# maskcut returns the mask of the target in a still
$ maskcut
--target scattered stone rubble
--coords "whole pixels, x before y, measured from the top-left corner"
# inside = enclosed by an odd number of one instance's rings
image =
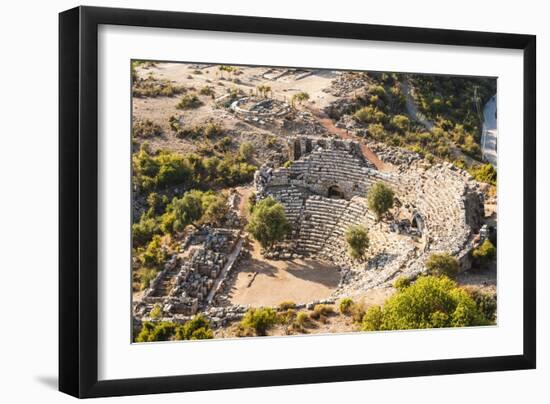
[[[217,292],[223,288],[223,284],[227,277],[227,272],[239,256],[242,241],[240,230],[204,227],[189,234],[181,244],[179,253],[175,254],[169,259],[164,268],[150,284],[139,301],[134,303],[134,312],[136,317],[146,319],[154,305],[161,305],[164,318],[178,319],[182,320],[193,315],[206,306],[214,299]]]
[[[384,162],[390,163],[397,166],[408,166],[414,162],[419,162],[422,158],[420,154],[404,149],[387,145],[383,143],[371,142],[367,144],[371,150]]]
[[[341,97],[349,94],[357,90],[362,90],[368,85],[369,81],[367,73],[359,72],[341,72],[339,76],[332,81],[331,86],[324,90],[322,90],[337,97]]]

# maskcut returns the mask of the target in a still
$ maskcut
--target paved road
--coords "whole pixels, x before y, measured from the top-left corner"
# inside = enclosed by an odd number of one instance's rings
[[[483,111],[483,117],[484,121],[482,131],[482,137],[481,142],[482,152],[484,159],[492,164],[496,169],[497,165],[497,137],[498,133],[496,112],[497,114],[497,105],[496,96],[493,96],[485,105]]]

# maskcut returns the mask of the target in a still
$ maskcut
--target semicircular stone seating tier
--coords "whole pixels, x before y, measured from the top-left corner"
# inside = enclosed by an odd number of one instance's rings
[[[446,252],[459,256],[464,252],[478,226],[484,208],[478,191],[470,185],[471,177],[447,164],[439,164],[427,169],[413,165],[395,172],[381,172],[365,165],[351,142],[334,141],[312,148],[310,153],[293,162],[290,167],[270,170],[268,175],[260,174],[264,181],[260,187],[262,195],[271,195],[282,203],[293,230],[291,238],[296,252],[329,260],[353,270],[354,265],[348,257],[344,234],[351,225],[364,224],[369,231],[369,268],[374,270],[353,274],[358,280],[353,284],[360,288],[369,287],[386,282],[400,273],[418,273],[424,271],[424,261],[432,252]],[[422,222],[424,243],[420,244],[413,238],[390,231],[387,223],[377,222],[367,206],[366,197],[369,188],[376,182],[384,182],[393,188],[401,204],[400,210]],[[328,192],[336,186],[344,198],[334,198],[334,192]]]

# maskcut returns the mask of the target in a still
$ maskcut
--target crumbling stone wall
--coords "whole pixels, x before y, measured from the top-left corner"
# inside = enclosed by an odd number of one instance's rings
[[[356,142],[325,138],[300,137],[289,140],[290,159],[291,163],[289,167],[285,167],[274,170],[267,167],[262,167],[256,176],[256,187],[261,190],[268,182],[270,187],[293,187],[300,188],[318,195],[329,197],[331,194],[330,190],[338,190],[333,194],[341,194],[344,199],[350,199],[354,196],[365,195],[372,184],[377,175],[372,165],[364,159],[359,146]]]

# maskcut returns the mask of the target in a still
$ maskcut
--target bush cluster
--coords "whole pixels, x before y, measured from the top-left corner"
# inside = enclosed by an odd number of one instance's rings
[[[216,156],[208,157],[203,157],[193,154],[182,155],[163,151],[154,154],[150,152],[147,144],[143,144],[138,152],[133,155],[133,183],[137,188],[138,192],[150,192],[164,189],[177,185],[186,188],[196,187],[201,188],[216,186],[235,186],[251,181],[257,166],[242,160],[238,154],[225,153],[222,158]]]
[[[133,127],[133,136],[136,137],[147,138],[151,137],[160,136],[163,132],[161,126],[149,119],[143,120],[138,120],[134,122]]]
[[[195,93],[188,93],[182,96],[182,97],[176,105],[177,110],[178,109],[185,110],[194,109],[198,108],[204,104]]]
[[[213,333],[208,320],[201,315],[197,315],[184,324],[180,325],[170,322],[144,322],[139,332],[135,337],[135,342],[149,342],[175,340],[188,340],[209,339],[213,339]]]
[[[151,74],[144,78],[140,78],[136,72],[133,63],[132,78],[133,81],[132,86],[132,95],[139,98],[148,97],[157,97],[162,96],[169,97],[183,93],[187,91],[184,86],[178,85],[171,81],[164,79],[158,79]]]
[[[486,239],[483,243],[472,251],[472,256],[474,260],[474,265],[479,268],[483,268],[484,267],[496,258],[496,248],[490,240]]]
[[[265,336],[268,330],[276,324],[278,319],[276,311],[271,308],[250,308],[245,314],[243,318],[240,323],[240,327],[245,330],[250,330],[254,331],[255,335],[260,336]]]
[[[467,291],[461,288],[453,281],[446,277],[425,276],[419,278],[411,285],[399,291],[388,299],[383,306],[373,306],[368,309],[363,318],[362,329],[366,331],[379,330],[397,330],[431,328],[476,326],[489,324],[484,315]]]
[[[440,276],[443,275],[451,278],[455,277],[458,273],[459,269],[459,263],[457,259],[449,254],[445,253],[434,253],[426,260],[425,264],[428,274],[436,276]]]

